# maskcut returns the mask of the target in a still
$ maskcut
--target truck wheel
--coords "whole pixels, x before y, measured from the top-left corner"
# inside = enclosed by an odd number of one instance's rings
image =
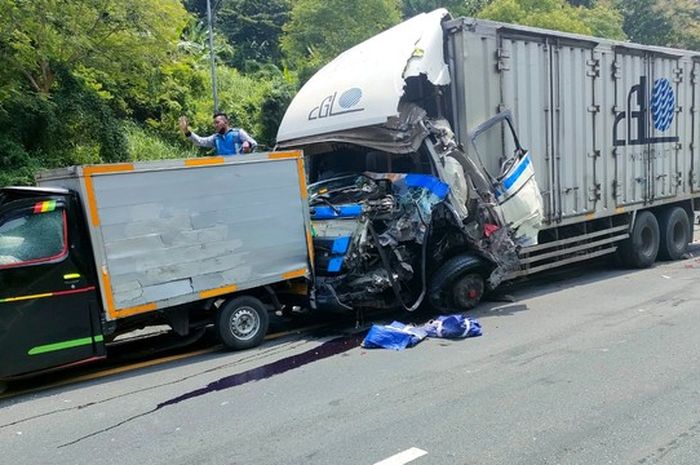
[[[236,350],[251,348],[260,344],[266,334],[269,323],[269,316],[265,305],[255,297],[249,296],[241,296],[229,300],[222,304],[217,313],[215,323],[216,331],[221,342],[227,349]]]
[[[485,286],[484,279],[480,272],[484,264],[477,258],[471,255],[460,255],[450,259],[441,266],[432,277],[429,289],[429,302],[432,309],[441,312],[462,312],[474,308],[480,301],[484,294]]]
[[[626,266],[636,268],[647,268],[651,266],[656,259],[659,250],[660,240],[660,236],[659,225],[655,216],[650,211],[642,211],[637,214],[636,220],[632,231],[630,237],[621,243],[619,251],[622,261]]]
[[[680,207],[672,207],[664,210],[661,214],[659,219],[660,233],[660,241],[659,256],[665,260],[678,260],[686,253],[690,239],[690,220],[685,210]]]

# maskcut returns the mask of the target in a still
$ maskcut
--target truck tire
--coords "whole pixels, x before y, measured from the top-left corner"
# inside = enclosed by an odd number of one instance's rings
[[[624,265],[635,268],[647,268],[653,265],[656,259],[659,250],[660,238],[659,224],[655,216],[650,211],[641,211],[637,215],[630,237],[622,242],[619,249],[621,259]]]
[[[679,260],[687,251],[690,239],[690,220],[686,211],[680,207],[671,207],[662,211],[659,217],[660,237],[660,242],[659,255],[662,260]]]
[[[265,305],[257,298],[250,296],[240,296],[228,300],[222,304],[217,313],[215,321],[216,332],[222,344],[229,350],[240,350],[254,347],[260,344],[267,332],[269,324],[269,316]]]
[[[428,301],[432,310],[443,312],[462,312],[474,308],[480,301],[484,293],[485,285],[482,273],[485,268],[483,262],[475,256],[468,254],[462,254],[454,257],[445,262],[433,275],[430,282],[428,294]]]

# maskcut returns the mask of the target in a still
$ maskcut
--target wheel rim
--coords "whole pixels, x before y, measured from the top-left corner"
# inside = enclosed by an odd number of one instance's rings
[[[478,274],[469,274],[456,281],[453,287],[453,299],[456,305],[460,308],[468,309],[474,307],[480,300],[483,293],[483,279]]]
[[[239,340],[248,340],[253,338],[260,328],[260,319],[256,311],[251,307],[246,306],[238,308],[231,316],[230,321],[230,329],[232,334]]]

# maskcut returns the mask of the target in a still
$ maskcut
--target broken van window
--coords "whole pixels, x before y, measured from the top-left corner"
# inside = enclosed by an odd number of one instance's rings
[[[64,210],[55,210],[54,211],[36,214],[32,212],[27,212],[10,218],[0,225],[0,266],[19,266],[59,258],[67,252],[67,246],[64,231]]]

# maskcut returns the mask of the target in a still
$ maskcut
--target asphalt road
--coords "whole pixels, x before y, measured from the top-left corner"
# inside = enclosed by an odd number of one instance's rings
[[[97,380],[0,401],[0,463],[17,464],[370,464],[511,464],[700,464],[700,247],[693,247],[694,258],[641,271],[616,270],[604,262],[548,275],[509,289],[516,302],[486,302],[474,312],[484,326],[484,336],[462,341],[429,340],[403,352],[361,349],[356,335],[312,335],[283,338],[243,353],[211,353]]]

